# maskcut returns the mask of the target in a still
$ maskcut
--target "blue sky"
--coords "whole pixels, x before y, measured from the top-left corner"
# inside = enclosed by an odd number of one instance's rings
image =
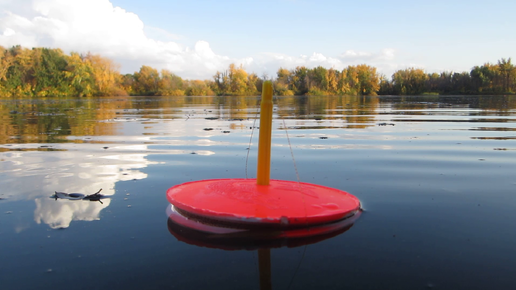
[[[143,65],[169,70],[185,78],[210,78],[218,70],[224,70],[230,62],[241,64],[251,73],[274,75],[279,67],[293,68],[298,65],[313,67],[319,65],[341,69],[347,66],[364,63],[377,67],[380,73],[390,76],[395,70],[410,67],[422,68],[429,72],[452,71],[469,71],[473,66],[489,62],[494,63],[501,58],[513,57],[516,51],[516,1],[452,1],[382,1],[278,0],[246,1],[82,0],[0,0],[0,45],[7,47],[11,45],[59,47],[66,51],[91,52],[110,57],[120,64],[122,72],[133,72]]]

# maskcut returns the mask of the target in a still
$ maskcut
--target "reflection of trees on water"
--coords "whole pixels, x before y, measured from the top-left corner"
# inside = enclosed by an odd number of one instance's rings
[[[419,110],[445,108],[455,108],[470,109],[489,110],[489,112],[475,112],[474,115],[499,115],[501,116],[514,114],[515,113],[510,111],[516,109],[516,96],[512,95],[480,96],[444,96],[437,95],[433,96],[384,96],[380,97],[380,107],[384,108],[387,107],[397,110]],[[411,114],[427,114],[424,112],[411,112]]]
[[[508,96],[478,96],[478,108],[486,110],[492,110],[497,111],[497,115],[503,116],[506,115],[514,115],[514,110],[512,113],[508,111],[516,109],[516,96],[512,95]],[[493,112],[490,112],[487,114],[492,115]],[[476,105],[474,102],[472,105]]]
[[[97,98],[21,99],[0,101],[0,144],[7,144],[11,146],[1,146],[2,169],[6,176],[1,182],[4,192],[17,194],[11,200],[36,200],[35,220],[56,227],[68,227],[73,220],[94,220],[99,218],[99,213],[112,202],[107,199],[103,205],[97,202],[58,200],[48,198],[54,191],[92,193],[103,187],[106,196],[114,193],[114,186],[117,181],[146,178],[145,174],[137,170],[150,164],[146,156],[152,153],[151,143],[184,146],[222,144],[209,138],[224,131],[203,131],[204,119],[208,117],[224,120],[238,120],[256,117],[260,102],[260,97],[230,96],[226,97],[121,97]],[[410,115],[429,114],[428,110],[444,108],[447,115],[462,113],[459,109],[466,109],[464,115],[514,115],[516,106],[516,96],[382,96],[378,97],[356,96],[286,96],[275,98],[275,117],[288,120],[296,119],[295,129],[318,129],[338,127],[361,128],[378,125],[379,114],[402,114],[411,109]],[[139,121],[146,119],[158,119],[173,120],[169,126],[133,126],[135,123],[112,122],[116,119]],[[218,122],[232,130],[247,130],[252,122],[235,121],[228,123]],[[125,142],[122,152],[115,153],[111,145],[105,151],[100,144],[93,149],[92,144],[103,142],[111,143]],[[184,148],[176,150],[167,149],[166,154],[184,154]],[[67,142],[72,144],[63,144],[41,148],[41,143],[52,143]],[[181,139],[186,133],[200,138],[194,141]],[[499,118],[496,122],[507,122],[511,119]],[[47,149],[46,153],[26,150]],[[117,138],[100,137],[94,139],[89,136],[109,136]],[[403,117],[400,121],[413,119]],[[482,126],[476,130],[487,130]],[[160,135],[153,139],[152,135]],[[191,122],[191,118],[198,120]],[[190,114],[187,120],[186,113]]]
[[[365,128],[374,122],[379,100],[379,97],[365,96],[336,96],[332,97],[324,96],[294,96],[292,97],[281,97],[277,99],[278,112],[279,118],[314,119],[319,119],[342,120],[349,124],[353,124],[353,128]]]
[[[65,142],[64,137],[71,135],[81,136],[88,135],[112,135],[116,128],[111,123],[98,123],[98,121],[116,117],[114,109],[122,105],[127,100],[121,99],[114,101],[102,101],[102,99],[90,98],[51,98],[49,99],[19,99],[1,102],[0,105],[0,116],[2,120],[0,127],[0,143],[25,143],[29,142],[48,143],[54,143]]]
[[[0,143],[25,143],[29,142],[48,143],[68,142],[65,136],[91,136],[116,135],[117,123],[105,121],[122,118],[159,119],[175,119],[212,117],[222,119],[241,119],[254,118],[259,109],[260,97],[254,96],[199,97],[188,96],[184,97],[129,97],[18,99],[0,102]],[[446,96],[432,95],[430,96],[383,96],[379,97],[363,96],[295,96],[275,98],[275,115],[281,118],[318,119],[342,120],[359,128],[375,122],[374,116],[382,109],[407,110],[419,110],[445,108],[460,108],[496,111],[500,115],[510,114],[516,107],[516,96]],[[423,112],[411,112],[411,114],[426,114]],[[482,111],[474,114],[483,115]]]

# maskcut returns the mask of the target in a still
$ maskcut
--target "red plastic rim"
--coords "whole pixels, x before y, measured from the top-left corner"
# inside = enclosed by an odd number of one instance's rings
[[[169,232],[178,240],[190,244],[198,246],[228,250],[252,250],[264,248],[295,247],[316,243],[339,235],[349,230],[360,215],[361,211],[348,218],[331,223],[302,228],[273,230],[269,229],[259,230],[234,229],[205,224],[189,219],[178,213],[173,205],[169,205],[167,209]]]
[[[260,226],[281,227],[301,227],[334,222],[352,216],[360,210],[360,201],[354,196],[341,190],[313,184],[279,180],[271,180],[269,185],[257,185],[255,179],[216,179],[212,180],[204,180],[179,184],[168,189],[166,198],[184,215],[246,227]]]

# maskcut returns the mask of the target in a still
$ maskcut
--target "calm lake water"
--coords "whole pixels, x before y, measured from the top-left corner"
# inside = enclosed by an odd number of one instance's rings
[[[167,213],[168,202],[165,193],[170,186],[208,178],[255,178],[258,130],[252,130],[259,105],[259,97],[106,97],[108,98],[0,100],[0,289],[260,289],[259,245],[201,246],[179,240],[171,231]],[[383,97],[280,97],[275,99],[272,145],[271,178],[296,181],[296,167],[300,180],[347,191],[361,199],[364,211],[349,230],[321,241],[302,244],[277,243],[270,249],[272,289],[514,289],[516,282],[516,230],[516,96],[449,96],[409,97],[387,96]],[[99,201],[56,199],[50,197],[56,192],[92,194],[100,190],[110,197]],[[290,152],[289,139],[295,159],[295,167]]]

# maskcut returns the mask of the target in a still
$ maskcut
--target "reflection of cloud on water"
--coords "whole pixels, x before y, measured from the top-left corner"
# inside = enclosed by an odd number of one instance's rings
[[[34,199],[36,204],[34,218],[36,222],[48,224],[52,228],[67,228],[71,222],[79,220],[90,221],[99,219],[101,210],[110,205],[111,199],[104,199],[103,203],[79,200],[55,200],[49,197],[56,191],[71,193],[93,194],[102,188],[102,194],[109,196],[115,193],[114,187],[116,182],[136,179],[144,179],[148,175],[138,170],[153,164],[146,159],[147,145],[115,145],[106,150],[96,144],[68,144],[52,145],[68,151],[49,151],[45,152],[31,151],[13,151],[1,152],[3,177],[0,183],[4,190],[9,196],[6,202],[20,200],[27,200]],[[19,147],[26,147],[32,144],[24,144]]]
[[[102,194],[113,195],[116,182],[147,178],[147,174],[139,170],[155,163],[147,161],[148,154],[180,155],[185,154],[210,155],[217,154],[221,149],[223,154],[233,154],[233,148],[244,150],[249,147],[250,137],[256,125],[252,119],[222,119],[226,117],[219,115],[213,116],[203,115],[195,119],[191,115],[188,119],[155,121],[151,124],[132,120],[123,123],[120,135],[98,136],[69,136],[65,139],[71,143],[48,144],[35,143],[27,144],[11,144],[0,146],[1,168],[0,186],[7,199],[3,202],[22,200],[35,200],[37,206],[34,215],[35,222],[48,224],[53,228],[67,228],[73,220],[89,221],[99,219],[101,210],[110,204],[110,200],[106,200],[103,205],[98,202],[61,200],[55,200],[48,198],[56,191],[75,193],[92,194],[103,188]],[[324,125],[343,125],[345,121],[318,121],[310,125],[319,126],[312,130],[296,130],[296,134],[290,138],[295,148],[310,149],[363,148],[367,146],[380,146],[371,142],[360,144],[344,142],[336,142],[334,140],[356,138],[361,140],[365,137],[361,135],[345,135],[347,131],[333,130],[315,130]],[[274,129],[273,146],[289,146],[283,130],[279,130],[287,123],[274,121]],[[252,150],[255,150],[259,131],[255,131],[255,138],[252,142]],[[317,140],[321,136],[330,138],[330,140]],[[216,117],[221,119],[213,120],[208,118]],[[36,151],[41,148],[48,151]]]
[[[72,221],[91,221],[100,219],[100,211],[108,206],[112,200],[108,199],[104,199],[102,204],[97,201],[73,200],[64,200],[60,199],[56,200],[47,197],[35,198],[36,208],[34,215],[35,221],[39,224],[42,222],[49,225],[52,229],[63,228],[67,228]]]

